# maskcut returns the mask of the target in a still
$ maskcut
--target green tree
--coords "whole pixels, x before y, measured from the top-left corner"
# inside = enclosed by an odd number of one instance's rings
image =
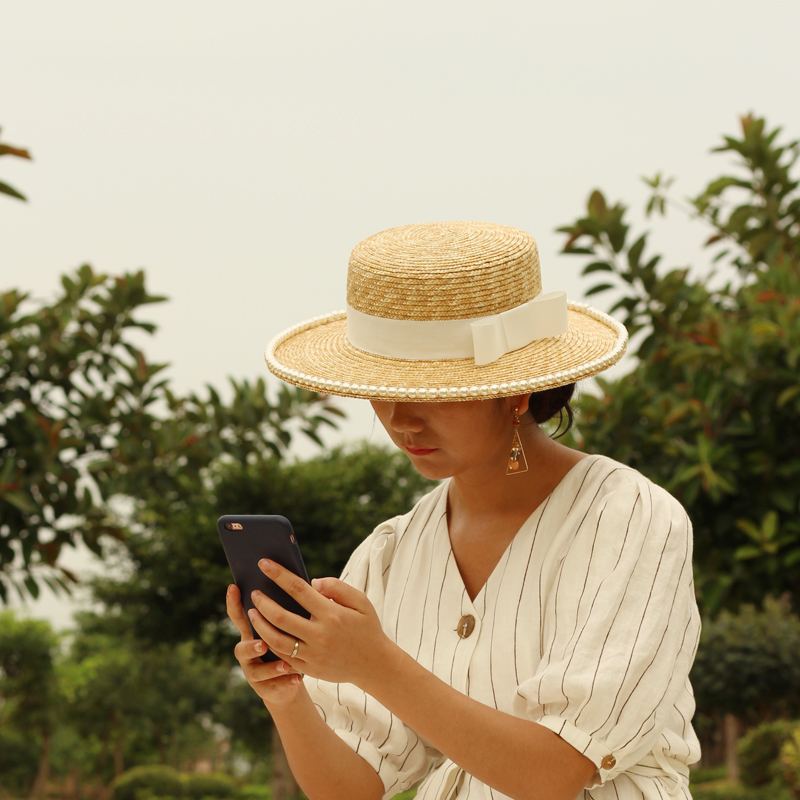
[[[95,741],[93,772],[107,781],[122,774],[127,767],[154,762],[180,767],[202,754],[214,741],[213,732],[207,723],[229,681],[230,668],[204,656],[199,648],[190,642],[144,646],[132,638],[117,615],[84,613],[78,616],[79,627],[71,644],[68,656],[61,666],[67,714],[81,737],[88,742]]]
[[[58,640],[48,623],[42,621],[19,619],[10,611],[0,612],[0,740],[9,751],[20,759],[22,770],[13,763],[8,763],[13,785],[9,787],[21,792],[27,789],[30,800],[40,797],[49,774],[51,742],[58,719],[60,703],[55,667]],[[34,752],[37,766],[34,774],[28,773],[33,761]]]
[[[226,404],[211,386],[205,395],[175,396],[162,374],[166,365],[149,363],[130,335],[134,329],[154,333],[155,325],[137,320],[140,307],[164,300],[147,292],[143,272],[113,277],[96,273],[85,264],[75,274],[62,277],[62,292],[54,302],[33,304],[28,295],[12,290],[0,296],[0,601],[5,599],[11,586],[22,596],[37,596],[40,580],[54,589],[65,588],[76,578],[57,562],[62,549],[81,541],[100,556],[103,537],[123,538],[124,528],[108,510],[106,500],[117,493],[140,499],[155,494],[168,499],[202,489],[203,470],[223,455],[241,460],[266,454],[282,455],[297,429],[318,442],[319,424],[333,425],[340,412],[326,396],[282,386],[274,403],[268,398],[264,382],[232,381],[233,400]]]
[[[560,230],[568,236],[563,252],[591,257],[582,274],[602,277],[589,294],[616,290],[618,298],[611,311],[621,312],[633,338],[634,369],[619,380],[599,379],[600,395],[584,394],[579,405],[578,443],[591,452],[600,452],[633,466],[675,494],[686,507],[695,529],[696,582],[703,610],[711,614],[746,603],[760,605],[765,594],[789,593],[797,605],[800,582],[800,357],[800,195],[793,171],[798,155],[798,142],[779,143],[779,129],[768,131],[763,119],[743,117],[741,137],[727,137],[718,151],[735,154],[738,173],[715,179],[690,204],[691,213],[709,228],[708,246],[714,248],[718,274],[695,280],[687,268],[659,270],[660,255],[646,255],[648,234],[631,235],[624,204],[610,205],[599,190],[590,195],[586,215]],[[658,177],[648,182],[654,191],[647,210],[665,213],[670,201],[666,193],[669,183]]]
[[[768,598],[762,611],[746,604],[736,616],[724,610],[716,620],[706,620],[691,677],[699,712],[721,717],[728,713],[736,715],[749,725],[780,718],[797,718],[800,714],[800,619],[789,612],[785,604]]]

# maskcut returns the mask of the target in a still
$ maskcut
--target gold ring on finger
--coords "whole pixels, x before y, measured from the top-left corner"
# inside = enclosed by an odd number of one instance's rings
[[[299,645],[300,645],[299,641],[295,641],[293,649],[290,657],[295,658],[297,655],[299,649]]]

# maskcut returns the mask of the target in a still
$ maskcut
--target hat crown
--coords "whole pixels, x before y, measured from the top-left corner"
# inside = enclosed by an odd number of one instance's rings
[[[347,303],[353,309],[372,316],[400,320],[437,320],[472,319],[500,313],[533,299],[541,293],[540,264],[535,240],[527,233],[516,228],[488,223],[458,221],[407,225],[386,230],[369,237],[358,244],[351,253],[347,282]]]

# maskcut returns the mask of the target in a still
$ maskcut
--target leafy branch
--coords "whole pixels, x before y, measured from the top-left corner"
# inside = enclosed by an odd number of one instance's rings
[[[280,458],[289,446],[295,429],[319,444],[321,426],[334,427],[342,413],[326,396],[282,385],[276,401],[269,399],[265,382],[232,381],[233,400],[226,404],[212,386],[205,395],[176,396],[163,374],[167,364],[149,363],[144,353],[130,341],[129,332],[136,329],[154,333],[154,324],[138,320],[139,308],[166,299],[148,293],[143,272],[110,277],[85,266],[62,278],[62,294],[52,303],[27,311],[31,298],[13,289],[0,298],[0,600],[12,585],[21,596],[38,594],[40,580],[54,590],[67,589],[77,579],[57,561],[64,546],[74,546],[79,540],[100,556],[105,537],[124,539],[127,533],[106,504],[113,495],[155,499],[169,507],[191,492],[203,493],[203,474],[214,461],[225,458],[243,462],[256,458]]]
[[[0,142],[0,156],[12,156],[29,160],[33,160],[28,150],[26,149],[10,145],[6,143]],[[5,182],[0,181],[0,194],[4,194],[26,202],[27,198],[17,190]],[[0,132],[3,130],[0,127]]]
[[[796,589],[800,582],[800,442],[797,425],[800,406],[800,186],[795,174],[800,147],[797,141],[782,142],[779,127],[769,131],[764,120],[748,115],[741,119],[741,136],[727,136],[715,151],[734,155],[735,171],[710,182],[687,206],[669,195],[672,180],[658,175],[645,181],[652,191],[645,210],[650,217],[674,205],[710,228],[706,246],[716,248],[714,262],[729,265],[733,276],[723,288],[711,290],[706,280],[690,279],[688,268],[660,269],[660,255],[646,255],[648,233],[633,234],[626,220],[627,207],[619,202],[611,205],[598,189],[590,195],[585,215],[558,230],[567,236],[563,252],[588,258],[581,274],[602,280],[589,288],[590,296],[614,290],[620,294],[610,311],[624,310],[624,321],[632,333],[640,332],[633,371],[617,380],[598,379],[601,396],[584,395],[579,408],[578,433],[586,450],[607,454],[638,469],[674,493],[685,506],[695,527],[696,587],[708,613],[747,602],[760,603],[765,593],[789,591],[800,605]]]

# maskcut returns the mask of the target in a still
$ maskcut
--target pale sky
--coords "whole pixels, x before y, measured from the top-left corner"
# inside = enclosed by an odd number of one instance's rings
[[[639,177],[660,171],[677,176],[676,195],[691,195],[729,167],[727,157],[708,155],[724,133],[738,133],[737,115],[753,110],[796,137],[800,131],[799,3],[685,0],[539,3],[465,0],[309,3],[190,0],[120,2],[28,0],[0,5],[0,122],[3,141],[30,148],[34,162],[0,159],[0,177],[30,197],[27,204],[0,196],[0,291],[20,287],[43,299],[54,295],[60,274],[85,262],[109,273],[145,268],[150,290],[172,300],[143,314],[160,325],[156,338],[142,342],[150,360],[171,362],[170,376],[179,391],[267,374],[262,351],[274,333],[305,318],[342,308],[348,253],[359,240],[381,229],[414,222],[455,219],[490,221],[524,228],[539,241],[545,291],[564,289],[577,300],[588,286],[579,277],[580,259],[557,256],[563,240],[553,229],[578,217],[595,186],[633,206],[637,225],[647,193]],[[702,228],[673,214],[651,239],[670,265],[704,265]],[[372,417],[363,400],[344,405],[352,419],[329,444],[370,436]],[[47,599],[29,611],[68,625],[70,604]],[[68,562],[86,570],[88,559],[73,555]]]

